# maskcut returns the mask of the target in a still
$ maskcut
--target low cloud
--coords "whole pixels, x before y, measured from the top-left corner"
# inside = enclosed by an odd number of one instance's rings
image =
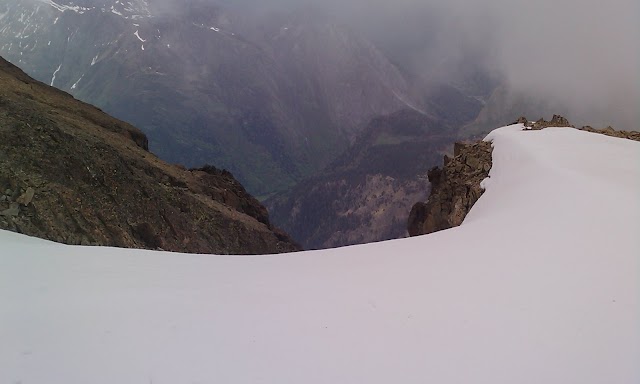
[[[326,0],[321,3],[308,0],[227,0],[226,4],[261,11],[285,11],[310,4],[325,11],[369,37],[397,58],[391,58],[426,76],[445,79],[463,67],[479,66],[502,79],[514,93],[528,93],[533,98],[545,100],[550,104],[558,104],[561,110],[569,111],[570,118],[595,124],[614,124],[618,127],[627,129],[640,127],[640,42],[640,3],[636,0],[612,0],[605,3],[592,0],[487,0],[481,1],[459,0]]]
[[[640,129],[640,3],[634,0],[615,0],[605,3],[593,1],[561,0],[490,0],[478,2],[455,0],[422,2],[406,0],[392,2],[376,1],[380,12],[373,12],[384,32],[392,35],[390,39],[423,39],[426,43],[424,53],[416,52],[414,65],[428,73],[439,58],[447,63],[438,75],[446,78],[446,68],[457,68],[468,64],[469,59],[505,80],[509,89],[516,93],[525,93],[567,111],[574,120],[596,124],[612,124],[628,129]],[[416,15],[423,17],[426,23],[422,32],[419,24],[409,22],[407,27],[402,25],[403,17],[409,20]],[[395,26],[400,25],[398,35],[393,37]],[[385,17],[392,21],[385,26]],[[368,17],[365,10],[362,16]]]

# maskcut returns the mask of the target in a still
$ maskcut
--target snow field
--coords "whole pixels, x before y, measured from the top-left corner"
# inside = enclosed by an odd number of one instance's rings
[[[520,124],[496,130],[487,139],[494,141],[493,165],[484,193],[461,227],[421,237],[330,250],[268,256],[228,256],[184,255],[147,251],[65,246],[0,231],[0,383],[428,383],[640,383],[640,143],[564,128],[525,132]]]

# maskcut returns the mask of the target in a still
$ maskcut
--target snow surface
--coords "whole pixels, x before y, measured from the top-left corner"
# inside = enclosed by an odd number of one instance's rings
[[[461,227],[421,237],[331,250],[258,257],[189,255],[104,248],[70,247],[0,231],[0,383],[517,383],[640,383],[640,143],[564,128],[525,132],[517,125],[495,130],[488,138],[494,141],[494,164],[484,193]]]

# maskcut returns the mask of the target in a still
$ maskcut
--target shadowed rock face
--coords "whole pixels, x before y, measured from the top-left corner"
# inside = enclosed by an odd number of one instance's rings
[[[426,203],[420,202],[415,204],[411,210],[408,221],[408,231],[411,236],[422,235],[454,227],[460,225],[472,207],[482,194],[483,190],[480,186],[481,182],[487,177],[492,165],[491,154],[492,150],[491,143],[481,141],[473,144],[455,143],[454,158],[445,157],[444,168],[433,168],[429,171],[428,176],[431,183],[431,193]]]
[[[300,249],[284,233],[272,227],[265,208],[245,191],[230,173],[210,166],[193,171],[167,164],[148,152],[146,136],[133,126],[108,116],[98,109],[76,100],[72,96],[31,79],[14,66],[0,58],[0,228],[69,244],[99,245],[123,247],[162,249],[180,252],[250,254],[273,253]]]

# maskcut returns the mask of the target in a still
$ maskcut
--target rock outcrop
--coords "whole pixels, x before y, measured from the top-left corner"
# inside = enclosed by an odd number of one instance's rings
[[[454,227],[460,225],[472,207],[482,194],[481,182],[489,176],[489,172],[492,166],[492,148],[489,142],[480,141],[472,144],[456,143],[454,147],[454,158],[445,156],[443,169],[435,167],[429,171],[428,176],[431,183],[431,193],[426,203],[420,201],[414,205],[410,213],[408,221],[408,231],[411,236],[422,235]],[[540,130],[551,127],[564,127],[575,128],[567,119],[559,115],[554,115],[550,121],[540,119],[534,122],[529,120],[525,117],[518,118],[513,124],[523,124],[526,131]],[[617,131],[610,127],[600,130],[584,125],[580,130],[621,138],[640,141],[640,132],[630,131]]]
[[[616,130],[610,126],[606,128],[602,129],[597,129],[590,126],[584,126],[579,129],[581,130],[601,134],[613,137],[629,139],[629,140],[640,141],[640,132],[636,131],[620,131]]]
[[[560,115],[553,115],[552,119],[549,122],[542,118],[534,122],[532,121],[528,121],[526,117],[521,117],[517,119],[515,123],[522,124],[529,130],[540,130],[545,128],[554,127],[567,127],[576,128],[570,124],[568,120],[564,117]]]
[[[182,252],[228,254],[260,254],[299,250],[298,246],[284,233],[271,225],[266,209],[243,188],[230,173],[210,166],[191,170],[165,163],[147,151],[147,137],[133,126],[111,117],[94,107],[76,100],[72,96],[31,79],[17,68],[0,58],[0,228],[63,243],[157,249]]]
[[[414,205],[410,213],[408,221],[408,231],[411,236],[422,235],[446,229],[460,225],[471,208],[484,192],[480,185],[488,175],[492,165],[491,155],[492,151],[491,143],[482,141],[470,144],[456,143],[454,147],[454,158],[445,156],[444,167],[440,168],[436,167],[431,169],[428,174],[431,185],[431,193],[427,203],[419,202]]]

